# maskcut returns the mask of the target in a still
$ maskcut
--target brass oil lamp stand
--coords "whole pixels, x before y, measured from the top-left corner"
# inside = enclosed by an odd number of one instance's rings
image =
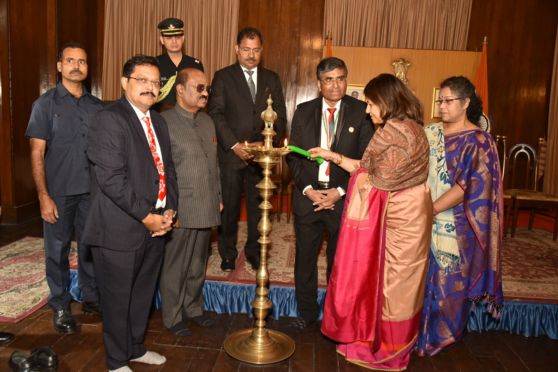
[[[262,215],[258,225],[260,249],[260,263],[256,276],[256,296],[252,303],[256,320],[254,328],[240,330],[230,335],[224,342],[224,349],[232,357],[243,362],[260,365],[265,364],[277,363],[288,358],[294,353],[295,347],[294,341],[287,335],[278,331],[265,328],[267,315],[272,307],[272,302],[268,296],[269,275],[267,267],[268,249],[271,242],[269,235],[271,231],[271,223],[269,217],[269,211],[273,208],[270,199],[276,186],[272,181],[270,177],[273,167],[277,165],[289,151],[287,147],[273,148],[272,140],[276,133],[272,127],[278,116],[272,109],[272,102],[271,95],[267,100],[267,109],[260,114],[265,124],[263,132],[264,146],[251,146],[246,149],[254,156],[254,161],[260,164],[263,170],[263,179],[256,185],[263,199],[259,206],[262,211]]]

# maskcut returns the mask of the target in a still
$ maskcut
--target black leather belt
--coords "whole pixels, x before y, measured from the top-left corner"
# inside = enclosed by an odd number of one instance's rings
[[[324,190],[332,188],[332,187],[329,182],[318,181],[317,184],[317,189],[320,190]]]

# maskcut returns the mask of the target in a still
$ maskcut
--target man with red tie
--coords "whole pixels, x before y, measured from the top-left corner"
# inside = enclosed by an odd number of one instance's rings
[[[295,218],[296,251],[295,262],[295,285],[297,304],[300,317],[294,320],[291,325],[301,330],[318,319],[319,307],[317,300],[317,259],[325,229],[328,233],[327,256],[327,275],[328,279],[332,268],[346,189],[350,174],[331,162],[324,162],[318,167],[315,162],[293,153],[286,157],[296,187],[293,196],[293,210]],[[291,144],[306,149],[317,147],[325,148],[355,159],[360,159],[373,134],[373,126],[365,112],[366,107],[365,103],[346,95],[348,69],[343,61],[334,57],[321,60],[317,67],[317,78],[321,97],[298,105],[293,117],[290,140]]]
[[[90,210],[86,224],[84,240],[91,245],[103,312],[103,336],[109,371],[130,372],[129,361],[159,365],[166,361],[166,357],[145,349],[144,340],[149,314],[164,253],[164,235],[171,230],[177,204],[177,181],[171,154],[169,134],[165,121],[156,111],[149,109],[155,103],[160,87],[160,76],[157,61],[154,57],[138,55],[125,62],[121,83],[125,96],[97,113],[94,121],[96,125],[89,133],[88,156],[92,164],[92,198]]]

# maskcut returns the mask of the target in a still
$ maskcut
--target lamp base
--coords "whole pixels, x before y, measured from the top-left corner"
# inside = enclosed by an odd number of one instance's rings
[[[255,328],[251,329],[246,329],[238,331],[230,335],[224,342],[224,350],[232,357],[243,362],[260,365],[276,363],[288,358],[294,353],[295,347],[294,341],[287,335],[278,331],[261,328]]]

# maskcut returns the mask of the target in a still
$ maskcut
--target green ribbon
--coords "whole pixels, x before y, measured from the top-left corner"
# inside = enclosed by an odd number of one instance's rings
[[[307,151],[296,146],[291,145],[287,145],[288,149],[292,152],[299,154],[308,158],[308,159],[316,161],[317,164],[320,165],[324,162],[324,159],[320,157],[312,158],[312,155]]]

